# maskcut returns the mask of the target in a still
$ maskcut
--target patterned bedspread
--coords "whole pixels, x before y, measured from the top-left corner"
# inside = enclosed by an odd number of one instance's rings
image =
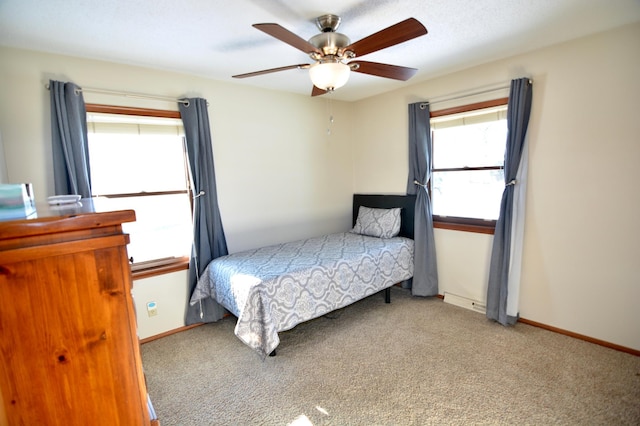
[[[232,254],[218,258],[210,263],[200,278],[191,299],[191,304],[211,296],[238,318],[235,330],[237,337],[264,357],[275,349],[279,343],[278,332],[290,329],[300,323],[326,314],[412,277],[413,273],[413,240],[402,237],[382,239],[347,232],[265,247]]]

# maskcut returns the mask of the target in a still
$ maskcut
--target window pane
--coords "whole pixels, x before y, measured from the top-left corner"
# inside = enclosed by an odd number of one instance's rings
[[[475,218],[494,220],[498,220],[500,203],[504,186],[504,175],[503,170],[490,170],[486,171],[468,171],[434,172],[432,178],[433,215]]]
[[[89,134],[89,148],[92,183],[92,191],[94,195],[185,190],[186,186],[183,158],[182,137],[172,135],[106,134]]]
[[[130,235],[129,254],[136,263],[162,259],[188,256],[191,250],[192,232],[191,206],[189,197],[185,154],[183,148],[183,137],[184,133],[180,119],[172,118],[102,113],[88,113],[89,152],[93,196],[121,194],[160,193],[164,194],[127,197],[109,197],[110,205],[117,209],[133,209],[136,213],[136,222],[123,224],[123,230]],[[165,194],[174,191],[185,191],[180,194]]]
[[[446,168],[480,167],[495,166],[503,166],[507,132],[506,119],[496,121],[442,128],[433,131],[433,169]]]
[[[111,198],[110,203],[117,209],[134,209],[136,214],[136,222],[126,223],[122,225],[125,232],[130,234],[130,243],[128,247],[129,256],[133,258],[135,263],[164,258],[188,256],[190,252],[192,239],[191,210],[188,194],[173,194],[171,195],[162,195],[120,198]]]

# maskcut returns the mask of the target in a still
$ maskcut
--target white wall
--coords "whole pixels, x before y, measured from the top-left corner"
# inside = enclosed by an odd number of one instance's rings
[[[32,182],[37,201],[41,202],[54,193],[51,162],[49,93],[44,87],[50,78],[63,81],[72,81],[81,86],[173,97],[197,96],[208,99],[220,209],[230,252],[273,243],[348,229],[351,224],[352,170],[350,111],[347,104],[332,100],[334,120],[331,136],[327,135],[327,99],[281,93],[218,82],[196,77],[109,63],[0,47],[0,130],[6,156],[8,181],[12,183]],[[183,321],[186,280],[184,272],[137,281],[134,285],[134,297],[143,308],[148,301],[157,301],[159,316],[150,318],[139,309],[140,338],[166,331]],[[177,110],[176,104],[86,93],[85,102]]]
[[[158,335],[170,330],[174,330],[184,326],[185,309],[188,299],[186,285],[179,285],[187,282],[187,270],[134,281],[133,297],[137,315],[138,335],[141,338]],[[157,315],[149,316],[146,304],[150,302],[155,302],[157,307]]]
[[[444,76],[359,102],[354,107],[358,138],[354,162],[356,191],[404,192],[406,181],[407,104],[476,88],[487,88],[525,75],[534,79],[532,115],[528,133],[530,155],[522,283],[520,299],[520,317],[631,348],[640,349],[640,263],[640,192],[637,187],[640,177],[640,123],[637,104],[640,96],[640,23],[627,27]],[[441,294],[446,291],[474,299],[485,299],[492,236],[437,229],[436,240]],[[434,111],[444,105],[434,105]]]
[[[4,145],[2,141],[2,134],[0,130],[0,183],[8,183],[8,175],[7,168],[4,151]]]

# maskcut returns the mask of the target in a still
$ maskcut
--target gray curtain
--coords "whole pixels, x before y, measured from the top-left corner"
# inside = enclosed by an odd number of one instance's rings
[[[73,83],[67,83],[50,80],[49,84],[51,107],[51,123],[54,182],[56,195],[78,194],[86,198],[91,197],[91,188],[86,115],[85,105],[81,89]]]
[[[409,171],[407,187],[407,194],[416,194],[415,216],[414,261],[414,274],[412,282],[412,294],[416,296],[433,296],[438,294],[438,278],[432,212],[431,203],[427,187],[431,174],[431,148],[430,111],[428,103],[415,103],[409,105]]]
[[[511,325],[516,323],[519,314],[509,315],[508,311],[509,275],[511,263],[512,237],[512,226],[514,214],[514,193],[515,185],[519,185],[516,178],[521,161],[530,114],[532,98],[532,84],[528,78],[522,78],[511,81],[507,115],[508,130],[505,154],[504,169],[505,186],[501,201],[500,212],[494,235],[490,265],[487,295],[486,316],[504,325]]]
[[[194,193],[193,220],[194,229],[193,244],[189,267],[188,280],[188,297],[192,294],[198,279],[210,261],[218,257],[228,254],[226,241],[218,205],[212,144],[206,100],[199,98],[185,99],[188,103],[178,103],[184,125],[188,160]],[[210,322],[220,320],[226,311],[216,301],[210,298],[192,306],[187,302],[186,325],[204,322]]]

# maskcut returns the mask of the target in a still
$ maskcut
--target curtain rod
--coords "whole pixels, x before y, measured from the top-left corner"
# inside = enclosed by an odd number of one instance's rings
[[[101,94],[126,97],[133,98],[164,101],[181,103],[186,105],[190,104],[188,100],[161,96],[127,92],[85,87],[77,88],[80,92]],[[45,86],[47,90],[51,89],[47,83]]]
[[[419,104],[422,110],[427,104],[431,105],[450,101],[478,95],[483,94],[489,93],[506,89],[510,89],[510,82],[505,84],[495,87],[489,89],[481,90],[476,90],[468,93],[457,95],[454,94],[450,95],[445,95],[434,98],[434,101],[429,101]],[[533,83],[533,79],[529,79],[529,84]]]

